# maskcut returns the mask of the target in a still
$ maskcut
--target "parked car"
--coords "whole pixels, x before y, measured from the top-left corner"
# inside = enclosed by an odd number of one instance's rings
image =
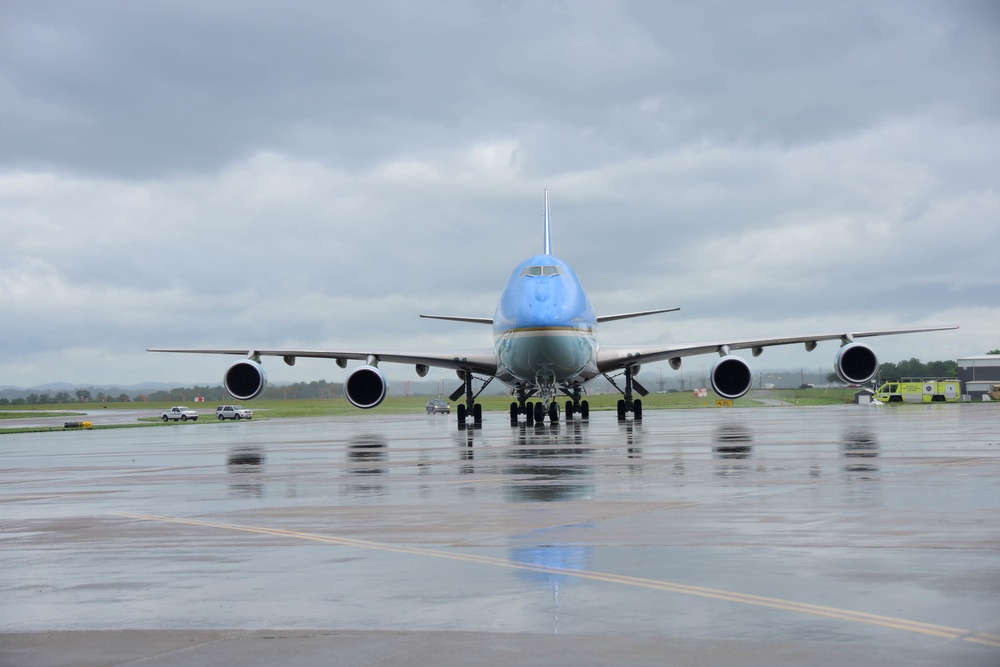
[[[223,405],[216,408],[216,415],[219,420],[231,419],[235,420],[248,419],[252,419],[253,415],[252,410],[243,408],[241,405]]]
[[[427,402],[426,409],[428,414],[442,413],[446,414],[450,414],[450,405],[444,399],[432,399]]]
[[[162,413],[161,417],[164,422],[171,420],[178,421],[197,420],[199,415],[197,411],[191,409],[185,406],[175,406]]]

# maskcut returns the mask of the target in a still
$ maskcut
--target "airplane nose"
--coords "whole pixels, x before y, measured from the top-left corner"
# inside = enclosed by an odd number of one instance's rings
[[[547,281],[539,281],[535,287],[534,297],[537,302],[545,302],[549,300],[550,294],[549,286]]]

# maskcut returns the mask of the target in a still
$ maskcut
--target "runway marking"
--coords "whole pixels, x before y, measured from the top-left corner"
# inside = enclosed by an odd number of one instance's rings
[[[464,554],[427,548],[384,544],[365,540],[280,529],[249,526],[211,521],[115,511],[114,516],[164,523],[170,523],[281,537],[384,552],[428,556],[534,572],[564,575],[589,580],[637,587],[763,607],[877,626],[1000,648],[1000,635],[963,629],[820,605],[699,586],[615,574],[554,567],[471,554]]]

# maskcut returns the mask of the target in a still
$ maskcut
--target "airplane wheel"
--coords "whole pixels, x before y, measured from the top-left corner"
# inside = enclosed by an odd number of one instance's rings
[[[526,422],[528,426],[534,423],[534,404],[531,402],[527,402],[525,405]]]
[[[516,425],[518,421],[519,408],[517,402],[512,402],[510,406],[510,420],[512,425]]]
[[[589,420],[589,402],[585,400],[581,402],[581,406],[580,415],[583,420]]]
[[[549,413],[550,422],[555,423],[559,422],[560,416],[560,410],[558,402],[554,401],[550,404]]]
[[[633,404],[633,412],[634,420],[638,421],[642,421],[642,404],[641,400],[636,399]]]
[[[463,424],[466,422],[466,418],[467,414],[466,407],[464,404],[459,404],[457,407],[457,415],[459,424]]]
[[[534,411],[535,421],[539,423],[543,423],[545,416],[545,409],[543,403],[539,402],[534,405]]]
[[[574,412],[574,407],[572,401],[567,401],[565,411],[565,417],[567,421],[573,420]]]
[[[473,420],[475,424],[481,424],[483,419],[482,414],[482,404],[473,404]]]
[[[624,400],[619,400],[617,404],[617,413],[619,421],[624,421],[626,417],[626,406]]]

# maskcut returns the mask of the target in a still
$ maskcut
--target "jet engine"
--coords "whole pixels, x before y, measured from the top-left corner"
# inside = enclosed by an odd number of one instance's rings
[[[359,408],[366,409],[374,408],[383,402],[387,394],[387,381],[380,371],[375,366],[365,365],[354,369],[348,376],[344,383],[345,393],[350,403]]]
[[[710,373],[710,379],[713,391],[720,396],[727,399],[736,399],[745,395],[753,385],[753,373],[748,363],[739,356],[727,355],[719,359],[712,367]]]
[[[238,362],[229,368],[224,375],[224,386],[227,392],[238,400],[251,400],[260,396],[263,392],[267,384],[266,373],[261,365],[253,361],[247,359]]]
[[[869,347],[859,343],[850,343],[840,348],[835,359],[835,370],[838,377],[846,384],[863,384],[872,378],[878,370],[879,363],[875,354]]]

